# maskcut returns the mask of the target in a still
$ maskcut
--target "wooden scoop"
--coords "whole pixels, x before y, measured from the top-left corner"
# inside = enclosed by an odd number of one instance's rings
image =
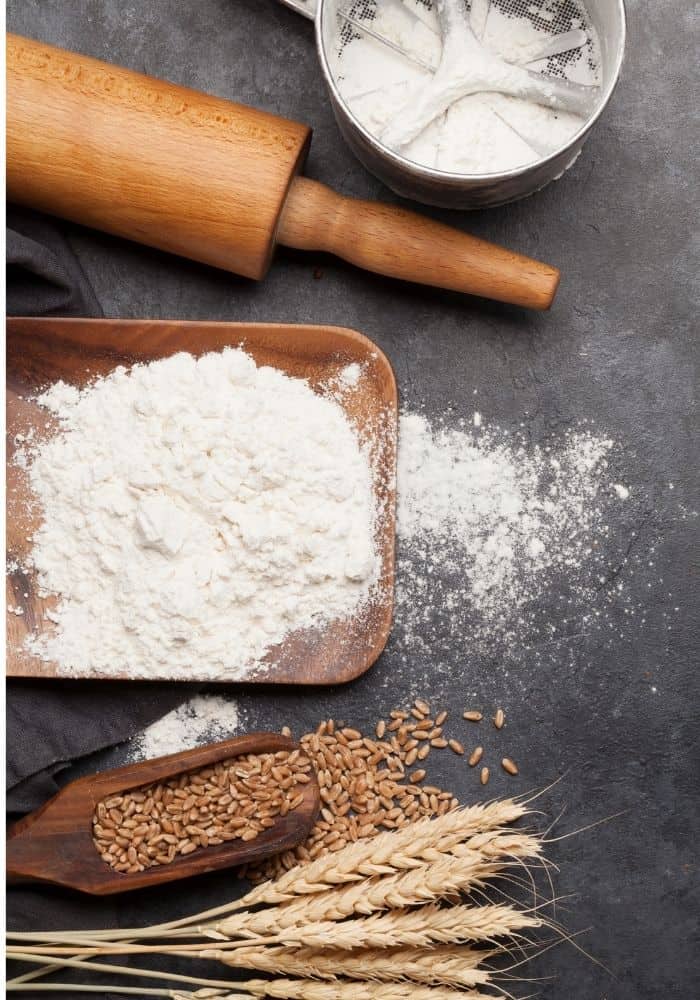
[[[9,830],[6,851],[7,878],[12,882],[46,882],[97,895],[115,894],[234,866],[249,864],[292,848],[306,838],[314,824],[319,808],[319,788],[315,777],[303,787],[304,802],[250,842],[236,840],[196,850],[171,862],[131,874],[117,872],[102,860],[92,840],[92,820],[97,803],[102,799],[213,764],[233,756],[297,749],[292,739],[273,733],[256,733],[81,778],[69,784],[40,809],[22,819]]]
[[[558,286],[559,270],[397,207],[347,198],[312,180],[298,176],[308,152],[312,132],[304,125],[31,40],[7,34],[7,195],[16,202],[256,279],[267,274],[276,242],[299,249],[326,251],[376,273],[538,309],[550,308]]]

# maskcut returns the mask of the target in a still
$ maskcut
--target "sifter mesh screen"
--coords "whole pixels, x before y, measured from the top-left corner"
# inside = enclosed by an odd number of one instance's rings
[[[579,0],[464,0],[466,9],[486,25],[493,11],[512,22],[519,21],[541,35],[543,47],[548,40],[578,30],[580,37],[574,47],[533,61],[528,65],[532,70],[553,77],[590,85],[600,83],[600,47],[597,32],[585,7]],[[381,4],[402,4],[402,0],[324,0],[337,16],[327,18],[324,44],[329,55],[337,59],[346,44],[358,35],[357,22],[364,24],[371,30]],[[426,13],[432,10],[433,0],[416,0],[413,9],[423,7]],[[412,10],[410,3],[405,8]]]

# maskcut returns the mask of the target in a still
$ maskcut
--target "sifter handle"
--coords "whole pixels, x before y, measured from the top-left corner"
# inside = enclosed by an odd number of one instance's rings
[[[349,262],[379,274],[475,295],[543,311],[551,306],[560,281],[560,272],[555,268],[395,206],[347,198],[308,178],[297,177],[293,180],[281,217],[277,237],[278,243],[298,249],[327,251]]]

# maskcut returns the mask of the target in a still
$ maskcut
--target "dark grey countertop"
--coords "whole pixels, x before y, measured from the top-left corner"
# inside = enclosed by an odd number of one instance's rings
[[[556,889],[568,898],[560,915],[570,930],[590,929],[579,941],[612,975],[565,944],[540,959],[534,974],[557,978],[520,987],[544,998],[639,1000],[696,995],[700,984],[698,932],[698,729],[696,720],[699,622],[697,600],[697,227],[696,88],[692,85],[699,15],[689,2],[669,7],[649,0],[631,0],[628,56],[619,90],[577,163],[563,179],[518,205],[474,214],[431,212],[435,217],[561,266],[564,282],[552,313],[538,315],[374,277],[331,259],[280,250],[268,278],[259,285],[84,229],[70,228],[70,238],[108,316],[332,323],[359,328],[381,346],[395,367],[403,404],[434,415],[472,413],[474,387],[485,418],[504,427],[523,423],[532,442],[588,419],[618,442],[616,472],[633,487],[632,501],[610,526],[614,552],[635,556],[622,570],[627,601],[607,604],[611,627],[603,631],[580,630],[537,648],[506,648],[488,656],[476,655],[444,629],[432,656],[411,653],[396,635],[375,667],[351,687],[307,692],[235,689],[247,728],[313,725],[327,714],[368,728],[378,715],[421,693],[437,704],[463,706],[467,693],[489,706],[501,701],[508,710],[510,751],[523,765],[519,790],[566,776],[543,800],[552,817],[566,805],[566,818],[556,829],[572,830],[620,812],[625,815],[581,835],[551,845],[551,856],[562,868]],[[150,0],[145,4],[107,0],[9,0],[7,28],[307,122],[315,129],[308,173],[349,195],[396,200],[354,160],[340,139],[324,91],[310,24],[271,0]],[[56,892],[34,893],[52,926],[149,923],[224,900],[238,890],[221,874],[160,891],[99,903]],[[477,794],[472,775],[457,758],[449,758],[436,778],[466,799]],[[498,773],[489,790],[502,795],[515,787]],[[100,766],[120,760],[119,750],[99,757]]]

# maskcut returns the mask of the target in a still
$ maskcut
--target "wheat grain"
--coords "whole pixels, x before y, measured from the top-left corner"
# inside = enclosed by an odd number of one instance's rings
[[[312,762],[298,750],[229,758],[209,766],[177,775],[167,780],[125,792],[97,802],[93,816],[93,842],[103,861],[119,873],[141,872],[150,867],[172,863],[178,855],[185,856],[196,850],[239,839],[244,842],[251,841],[273,825],[276,817],[285,815],[299,806],[305,797],[298,791],[308,780]]]
[[[393,711],[390,724],[380,721],[375,728],[376,738],[362,737],[359,730],[344,728],[338,730],[332,720],[323,721],[314,732],[303,735],[300,740],[304,752],[311,758],[318,773],[324,810],[304,843],[291,850],[244,869],[242,874],[255,883],[271,878],[275,879],[297,864],[305,864],[328,853],[337,852],[346,843],[375,836],[382,830],[401,828],[421,818],[440,815],[459,806],[452,794],[436,790],[442,796],[437,802],[423,792],[419,782],[405,785],[406,770],[419,760],[424,761],[430,752],[430,740],[442,738],[441,730],[429,719],[413,721],[408,712]]]

